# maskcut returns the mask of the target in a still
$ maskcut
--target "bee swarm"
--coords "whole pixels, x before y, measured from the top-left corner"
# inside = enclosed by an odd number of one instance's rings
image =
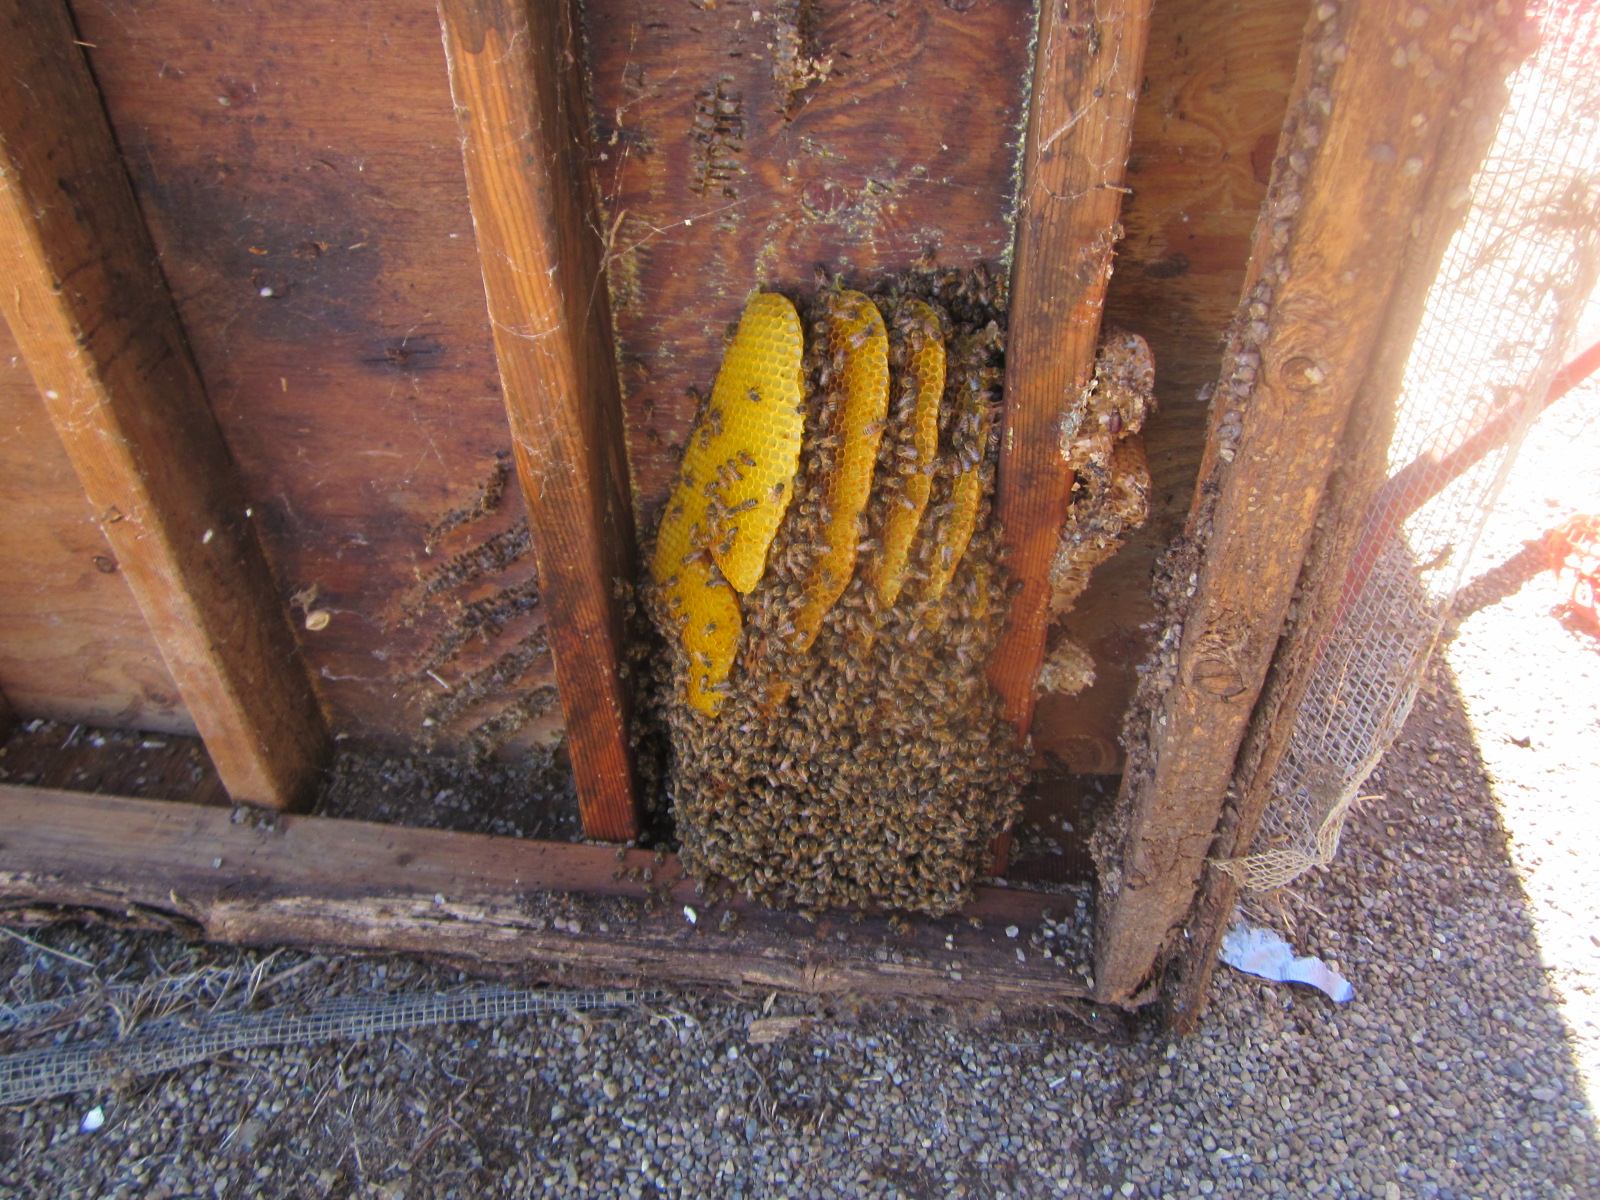
[[[1015,816],[1028,762],[984,675],[1005,620],[1008,596],[997,531],[990,522],[1006,320],[999,280],[980,270],[896,276],[871,291],[885,325],[867,330],[854,315],[862,297],[826,282],[806,312],[804,438],[792,499],[768,551],[765,572],[742,601],[742,627],[735,665],[723,680],[713,681],[684,649],[686,620],[660,568],[645,602],[671,653],[655,667],[654,700],[672,741],[666,782],[685,865],[699,877],[719,876],[770,904],[809,907],[875,905],[942,914],[962,906],[989,859],[992,841]],[[828,508],[842,467],[876,442],[870,495],[855,528],[855,554],[842,556],[825,542],[845,536]],[[863,354],[885,353],[889,368],[887,416],[861,425],[857,400]],[[942,338],[945,370],[937,456],[928,458],[927,365]],[[893,514],[918,508],[925,504],[904,559],[882,566],[884,535]],[[850,575],[810,640],[817,594],[839,591],[829,564],[854,559]],[[733,536],[713,519],[695,532],[689,557]],[[689,700],[708,689],[719,697],[713,713]]]

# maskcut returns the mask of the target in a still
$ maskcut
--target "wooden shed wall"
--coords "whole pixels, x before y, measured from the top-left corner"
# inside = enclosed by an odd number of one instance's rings
[[[514,476],[500,512],[427,546],[429,528],[472,501],[509,445],[434,5],[297,3],[239,11],[190,0],[161,4],[74,0],[79,32],[285,603],[297,596],[332,615],[325,629],[298,634],[334,732],[405,745],[423,734],[421,702],[434,685],[418,672],[458,605],[526,580],[529,558],[420,604],[418,577],[514,525],[520,508]],[[814,262],[873,274],[905,268],[932,245],[946,263],[999,262],[1006,252],[1031,14],[999,2],[778,6],[815,17],[798,49],[828,63],[828,80],[787,88],[771,69],[776,23],[743,5],[634,7],[596,0],[587,7],[596,141],[621,355],[630,464],[642,529],[661,500],[693,404],[684,389],[710,385],[724,327],[755,284],[807,287]],[[1304,18],[1301,4],[1183,0],[1155,11],[1107,314],[1151,341],[1162,409],[1147,431],[1157,505],[1148,528],[1098,578],[1066,625],[1096,655],[1100,681],[1080,698],[1045,698],[1034,726],[1036,746],[1074,771],[1117,770],[1117,733],[1142,647],[1150,560],[1181,522],[1206,431],[1198,387],[1216,373],[1220,335],[1236,301]],[[0,681],[20,712],[182,731],[186,717],[125,588],[93,565],[101,550],[62,460],[45,486],[53,439],[14,355],[6,382],[5,487],[25,482],[32,535],[8,532],[13,564],[0,619],[27,638],[6,638]],[[440,670],[455,680],[540,622],[534,612]],[[52,581],[39,592],[14,580]]]
[[[784,91],[750,5],[694,4],[674,18],[590,9],[601,208],[585,208],[568,127],[577,52],[557,10],[448,0],[404,9],[291,3],[271,13],[74,0],[93,81],[64,33],[64,8],[0,7],[17,38],[0,89],[7,125],[6,249],[20,265],[6,305],[46,391],[31,391],[10,345],[0,345],[1,457],[13,567],[0,591],[0,681],[22,711],[183,729],[187,721],[132,612],[138,594],[192,706],[234,797],[292,806],[323,760],[326,742],[281,611],[316,617],[295,631],[337,735],[414,742],[432,665],[458,677],[472,662],[443,653],[469,601],[521,595],[530,573],[514,490],[488,519],[452,525],[502,473],[508,417],[592,418],[593,371],[515,376],[505,311],[548,318],[568,367],[605,343],[606,321],[588,322],[558,253],[590,239],[614,267],[636,501],[664,483],[686,402],[657,376],[709,383],[719,320],[700,320],[706,263],[724,291],[778,280],[803,289],[801,256],[882,272],[908,265],[942,210],[923,176],[877,177],[895,136],[991,128],[997,138],[950,158],[950,180],[973,170],[970,205],[946,206],[964,258],[1005,224],[1004,192],[984,184],[1011,155],[1013,79],[1002,64],[1035,14],[994,1],[782,5],[815,72],[834,53],[879,105],[953,74],[975,85],[974,107],[902,104],[879,145],[833,77]],[[1008,372],[1008,409],[1048,432],[1085,377],[1118,192],[1126,231],[1105,310],[1155,346],[1162,412],[1148,430],[1155,489],[1152,524],[1099,578],[1067,626],[1097,653],[1102,682],[1076,701],[1046,700],[1033,729],[1041,755],[1077,772],[1116,769],[1115,737],[1142,644],[1149,562],[1188,510],[1209,417],[1204,396],[1243,277],[1289,284],[1274,313],[1232,330],[1224,384],[1262,400],[1192,509],[1214,534],[1191,543],[1197,599],[1166,612],[1184,636],[1172,675],[1150,674],[1141,752],[1096,840],[1101,892],[1094,995],[1117,1006],[1148,1001],[1205,869],[1238,745],[1268,666],[1349,410],[1425,203],[1439,136],[1457,117],[1450,74],[1464,56],[1451,15],[1414,10],[1440,54],[1391,55],[1394,3],[1318,5],[1181,0],[1157,10],[1128,159],[1108,120],[1050,156],[1102,94],[1119,122],[1135,84],[1095,55],[1125,31],[1136,62],[1148,7],[1086,3],[1042,9],[1025,164],[1017,326],[1044,367]],[[236,823],[201,809],[15,790],[6,799],[8,893],[36,901],[186,907],[166,880],[195,871],[215,889],[190,916],[231,937],[271,936],[295,925],[245,888],[246,929],[226,931],[234,888],[254,864],[213,877],[223,842],[246,862],[280,834],[309,839],[276,863],[269,884],[345,896],[346,873],[299,882],[305,862],[346,835],[378,857],[357,904],[305,936],[392,944],[393,896],[429,914],[444,900],[412,867],[480,858],[443,835],[350,829],[318,817]],[[477,881],[494,912],[522,910],[525,863],[549,856],[533,885],[607,891],[589,847],[490,840],[507,856],[500,879]],[[610,463],[574,487],[580,521],[558,527],[537,486],[527,488],[534,526],[566,541],[627,506]],[[102,458],[148,513],[85,507],[55,451],[51,423],[93,495]],[[1001,472],[1000,495],[1048,495],[1060,472],[1053,437],[1016,438],[1037,474]],[[575,420],[547,448],[574,477],[621,446]],[[619,839],[635,829],[625,764],[597,822],[593,793],[579,796],[590,835]],[[201,396],[139,225],[148,224],[206,386]],[[771,956],[780,920],[763,917],[754,945],[729,971]],[[99,111],[99,87],[136,194],[128,192]],[[1010,946],[988,931],[989,972],[1010,973]],[[487,908],[460,911],[466,942],[482,942]],[[525,481],[553,479],[524,461],[542,446],[524,435],[517,449]],[[584,666],[618,690],[609,647]],[[576,726],[601,689],[568,688]],[[526,210],[541,228],[508,236],[504,214]],[[493,634],[524,634],[541,614],[521,610]],[[815,977],[809,945],[785,960]],[[507,275],[557,283],[523,294]],[[1054,527],[1036,520],[1030,561]],[[724,186],[725,211],[695,208]],[[1394,144],[1417,150],[1397,177]],[[613,575],[589,569],[590,596]],[[617,948],[577,946],[584,962]],[[256,678],[275,694],[249,704]],[[1505,37],[1484,52],[1511,61]],[[637,965],[655,944],[624,948]]]

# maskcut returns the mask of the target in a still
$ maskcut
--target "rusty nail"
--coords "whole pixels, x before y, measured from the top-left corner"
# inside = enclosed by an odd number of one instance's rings
[[[1192,680],[1201,688],[1216,697],[1226,699],[1237,695],[1244,691],[1244,683],[1236,667],[1225,660],[1212,658],[1198,661],[1191,672]]]
[[[1305,356],[1296,356],[1289,359],[1283,364],[1280,374],[1284,384],[1292,390],[1301,391],[1308,390],[1325,380],[1325,373],[1313,360]]]

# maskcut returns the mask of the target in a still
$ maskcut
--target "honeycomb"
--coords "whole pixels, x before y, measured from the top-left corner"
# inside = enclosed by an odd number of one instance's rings
[[[825,299],[825,353],[832,358],[833,386],[823,402],[827,422],[824,436],[837,440],[837,455],[824,485],[827,519],[822,531],[823,550],[813,561],[802,604],[794,616],[795,650],[804,651],[814,643],[825,616],[848,586],[856,565],[861,518],[871,492],[874,469],[888,406],[889,384],[887,328],[875,303],[860,292],[842,291]]]
[[[674,489],[658,527],[651,571],[662,609],[661,624],[666,625],[690,659],[687,687],[689,705],[706,716],[714,715],[720,706],[720,693],[715,689],[726,680],[743,623],[736,595],[725,585],[719,586],[709,552],[710,525],[708,512],[712,499],[706,486],[716,479],[711,406],[706,407],[690,436]]]
[[[736,592],[702,559],[696,559],[685,565],[680,575],[685,618],[681,631],[682,645],[690,663],[685,695],[689,705],[707,716],[716,716],[722,707],[727,680],[733,665],[742,629],[742,612]]]
[[[939,557],[932,563],[927,588],[928,599],[936,601],[943,597],[965,553],[976,525],[982,496],[982,484],[977,467],[973,467],[957,476],[951,490],[951,511],[939,537]]]
[[[926,301],[912,298],[902,302],[895,317],[895,333],[903,345],[905,365],[897,386],[895,422],[879,467],[889,467],[898,477],[899,488],[885,500],[887,510],[881,523],[879,556],[867,568],[867,578],[885,609],[895,604],[906,581],[909,556],[918,526],[929,500],[938,447],[939,415],[946,382],[946,353],[939,316]]]
[[[980,365],[983,344],[1000,336],[993,326],[967,337],[959,355],[967,366],[953,388],[957,395],[946,453],[942,457],[941,468],[949,482],[939,507],[943,519],[932,523],[933,549],[925,591],[928,602],[941,601],[965,555],[972,536],[981,523],[992,486],[993,469],[990,452],[994,420],[991,399],[998,373],[996,367]]]
[[[790,503],[800,452],[803,426],[802,335],[797,311],[788,299],[776,293],[760,293],[749,302],[717,376],[711,398],[711,410],[719,414],[720,426],[709,449],[720,473],[716,484],[719,503],[710,551],[726,579],[740,594],[752,592],[763,572],[770,543]]]
[[[719,385],[685,456],[681,484],[661,525],[655,587],[645,598],[674,653],[636,657],[668,734],[664,766],[682,862],[713,895],[735,889],[779,906],[881,906],[943,914],[961,906],[990,862],[992,840],[1013,819],[1029,765],[985,673],[1006,621],[1008,588],[997,529],[990,520],[1004,342],[1004,291],[996,277],[980,271],[911,272],[882,281],[868,294],[840,290],[826,277],[805,314],[803,426],[798,465],[773,538],[742,596],[724,582],[737,518],[724,444],[732,401]],[[780,483],[782,470],[748,448],[740,471]]]
[[[720,709],[742,630],[742,611],[733,589],[749,592],[760,578],[771,541],[788,506],[798,462],[803,423],[801,368],[802,340],[799,318],[791,301],[775,293],[759,293],[749,302],[727,351],[710,398],[689,439],[675,489],[658,529],[652,572],[666,615],[689,662],[685,689],[689,706],[710,717]]]

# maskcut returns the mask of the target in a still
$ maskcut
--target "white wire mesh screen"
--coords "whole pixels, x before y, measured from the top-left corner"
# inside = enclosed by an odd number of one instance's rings
[[[532,1014],[627,1007],[653,999],[656,993],[631,990],[552,992],[486,986],[450,992],[347,996],[298,1010],[231,1011],[211,1016],[175,1016],[145,1022],[123,1037],[76,1041],[0,1055],[0,1105],[17,1104],[61,1094],[103,1088],[121,1080],[182,1067],[229,1051],[285,1044],[317,1045],[333,1039],[358,1040],[419,1026],[478,1021],[499,1021]]]
[[[1511,81],[1508,105],[1492,147],[1471,185],[1469,214],[1445,253],[1404,372],[1388,459],[1388,477],[1371,508],[1329,632],[1314,651],[1314,666],[1284,756],[1271,779],[1269,802],[1250,855],[1221,864],[1251,889],[1276,888],[1333,859],[1345,819],[1365,781],[1405,720],[1475,543],[1527,424],[1539,413],[1593,283],[1600,213],[1600,7],[1581,0],[1545,5],[1534,14],[1540,44]]]

